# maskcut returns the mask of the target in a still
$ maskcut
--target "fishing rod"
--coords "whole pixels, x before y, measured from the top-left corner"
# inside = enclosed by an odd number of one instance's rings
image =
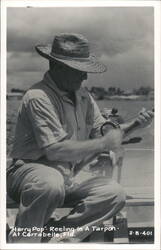
[[[105,119],[107,119],[107,121],[102,125],[100,129],[101,133],[102,137],[103,136],[110,131],[108,130],[120,128],[120,125],[124,123],[125,123],[122,117],[117,114],[118,112],[119,111],[115,108],[114,108],[110,111],[109,111],[105,109],[103,114],[102,114]],[[140,126],[140,122],[139,121],[135,121],[133,124],[128,127],[124,129],[124,133],[127,134]],[[142,137],[133,137],[128,140],[122,142],[122,145],[135,143],[139,143],[142,139]],[[154,112],[154,108],[152,108],[152,112]]]

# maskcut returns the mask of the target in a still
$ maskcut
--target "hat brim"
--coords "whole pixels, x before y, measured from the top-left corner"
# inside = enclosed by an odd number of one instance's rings
[[[103,64],[98,61],[95,56],[90,55],[88,58],[72,58],[66,57],[60,58],[59,56],[51,55],[51,45],[39,45],[35,46],[36,51],[43,57],[49,60],[55,60],[63,63],[72,68],[89,73],[102,73],[106,71],[107,71],[107,67]]]

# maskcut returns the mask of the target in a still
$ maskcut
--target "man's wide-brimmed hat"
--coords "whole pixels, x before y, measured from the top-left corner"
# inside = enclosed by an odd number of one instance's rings
[[[49,60],[55,60],[65,64],[66,65],[77,70],[86,72],[91,73],[101,73],[106,71],[107,69],[105,65],[98,61],[96,57],[95,56],[90,54],[89,48],[89,44],[88,40],[81,35],[79,34],[61,34],[54,37],[53,44],[46,45],[42,45],[40,44],[35,46],[36,50],[40,55]]]

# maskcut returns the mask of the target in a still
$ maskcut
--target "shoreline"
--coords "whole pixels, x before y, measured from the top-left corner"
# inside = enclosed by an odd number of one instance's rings
[[[92,94],[93,98],[97,101],[111,100],[122,101],[154,101],[154,97],[151,97],[143,95],[139,96],[141,95],[130,95],[124,96],[126,95],[118,96],[120,95],[108,96],[100,97]],[[6,96],[6,97],[8,101],[11,100],[20,100],[22,99],[24,94],[22,93],[14,93],[8,92]]]

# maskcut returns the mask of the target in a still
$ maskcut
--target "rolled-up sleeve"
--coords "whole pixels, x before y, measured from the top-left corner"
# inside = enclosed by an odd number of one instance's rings
[[[106,121],[104,117],[103,117],[97,104],[91,95],[90,96],[90,106],[91,106],[89,111],[87,115],[88,115],[88,122],[89,120],[92,126],[91,127],[90,138],[96,138],[101,136],[100,128],[105,122]]]
[[[64,130],[57,114],[56,109],[52,103],[48,102],[42,98],[34,98],[30,100],[29,101],[26,108],[27,114],[28,117],[32,125],[33,132],[35,136],[36,141],[39,147],[40,148],[44,148],[50,145],[58,142],[64,139],[67,135],[66,131]]]

